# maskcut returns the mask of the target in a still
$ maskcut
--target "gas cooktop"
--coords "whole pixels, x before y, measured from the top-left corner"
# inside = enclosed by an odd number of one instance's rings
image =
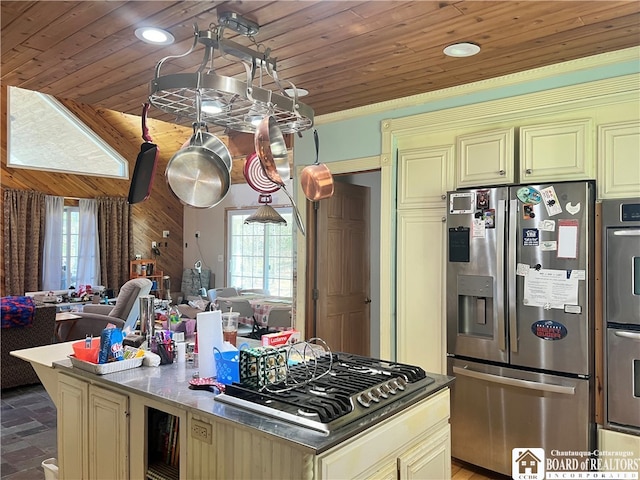
[[[345,353],[335,352],[317,358],[316,371],[325,373],[319,377],[292,387],[291,382],[268,385],[268,389],[259,391],[237,384],[227,385],[224,393],[217,396],[216,400],[248,410],[266,415],[323,432],[329,432],[365,416],[415,392],[434,382],[420,367]],[[297,365],[290,368],[289,378],[302,378],[308,370],[308,365]]]

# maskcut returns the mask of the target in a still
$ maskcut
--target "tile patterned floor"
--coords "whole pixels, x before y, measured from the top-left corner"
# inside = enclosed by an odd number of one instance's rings
[[[56,408],[44,388],[39,385],[2,390],[0,398],[1,407],[0,418],[0,451],[1,455],[0,474],[2,480],[39,480],[45,478],[44,471],[41,465],[42,461],[57,455],[56,429]]]

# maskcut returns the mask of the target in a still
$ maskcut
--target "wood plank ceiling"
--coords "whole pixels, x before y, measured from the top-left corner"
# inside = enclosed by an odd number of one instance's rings
[[[262,51],[268,47],[276,59],[279,76],[310,92],[302,101],[320,115],[499,76],[559,62],[640,45],[640,3],[636,1],[324,1],[243,1],[233,2],[127,1],[1,2],[1,79],[3,84],[17,86],[99,107],[136,115],[147,98],[156,63],[164,56],[184,54],[193,43],[193,23],[203,30],[216,23],[218,12],[231,11],[247,16],[261,26],[255,38]],[[150,25],[166,28],[177,38],[174,45],[161,47],[144,44],[133,35],[136,27]],[[166,64],[168,73],[195,71],[202,61],[204,48],[197,48],[195,52]],[[474,42],[483,48],[478,55],[467,58],[453,58],[443,55],[445,45],[462,41]],[[213,63],[217,75],[244,78],[244,68],[237,61],[217,55]],[[251,39],[226,30],[224,37],[255,49]],[[176,118],[152,107],[150,117],[176,123]],[[265,78],[265,87],[272,81]]]

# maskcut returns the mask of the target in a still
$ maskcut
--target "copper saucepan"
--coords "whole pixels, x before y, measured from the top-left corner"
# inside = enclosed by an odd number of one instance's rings
[[[300,179],[303,191],[306,197],[311,201],[318,201],[322,199],[330,198],[334,192],[334,181],[331,172],[327,166],[319,163],[319,143],[317,131],[318,130],[314,129],[314,139],[316,151],[316,159],[314,164],[307,166],[302,170]]]
[[[294,212],[294,216],[297,225],[302,235],[305,236],[305,230],[300,213],[293,198],[286,188],[283,178],[290,178],[290,171],[286,146],[282,133],[273,116],[266,116],[261,121],[256,130],[254,138],[256,153],[267,176],[271,181],[279,185],[282,191],[287,195],[291,202]]]

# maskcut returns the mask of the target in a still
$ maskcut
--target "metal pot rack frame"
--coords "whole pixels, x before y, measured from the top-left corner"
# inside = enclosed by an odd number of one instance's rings
[[[256,127],[252,121],[255,117],[273,116],[283,134],[298,133],[311,128],[314,122],[314,113],[312,108],[298,101],[296,87],[289,81],[295,96],[289,96],[282,87],[276,68],[276,59],[271,57],[268,48],[264,54],[223,37],[225,25],[211,25],[209,30],[200,31],[194,23],[194,41],[190,49],[185,54],[168,56],[160,60],[156,65],[154,78],[150,83],[149,102],[155,107],[178,118],[185,118],[194,121],[197,116],[196,93],[199,89],[203,106],[212,101],[222,106],[222,111],[218,113],[201,112],[203,122],[223,127],[228,131],[255,133]],[[166,60],[184,57],[193,52],[199,43],[205,46],[204,58],[196,72],[161,75],[160,71]],[[246,73],[246,81],[216,74],[213,70],[213,57],[216,47],[222,54],[232,55],[243,63]],[[262,87],[262,73],[264,69],[272,77],[280,92],[276,92]],[[260,85],[253,85],[258,68],[260,71]]]

